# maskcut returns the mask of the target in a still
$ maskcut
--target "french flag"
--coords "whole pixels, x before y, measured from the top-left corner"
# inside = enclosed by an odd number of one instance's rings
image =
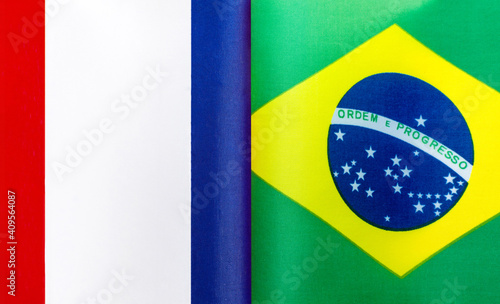
[[[155,0],[21,0],[0,2],[0,226],[0,304],[64,304],[251,303],[250,255],[250,0],[219,0],[215,1]]]

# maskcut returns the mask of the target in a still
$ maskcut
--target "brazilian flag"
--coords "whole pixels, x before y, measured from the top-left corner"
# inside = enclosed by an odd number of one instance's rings
[[[500,138],[500,2],[484,0],[447,1],[443,0],[336,0],[290,1],[252,1],[252,300],[254,304],[301,303],[499,303],[500,243],[497,239],[500,231],[500,193],[498,189]]]

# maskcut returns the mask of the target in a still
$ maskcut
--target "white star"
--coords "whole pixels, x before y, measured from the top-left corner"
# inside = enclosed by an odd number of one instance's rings
[[[399,159],[397,156],[397,154],[395,157],[391,159],[393,162],[393,166],[397,165],[400,166],[399,162],[403,159]]]
[[[336,138],[337,142],[338,140],[342,140],[343,142],[343,136],[347,133],[342,133],[340,128],[339,131],[337,133],[333,133],[337,136],[337,140]]]
[[[390,218],[391,217],[388,216],[384,217],[384,218],[386,222],[390,222]]]
[[[413,205],[416,209],[415,213],[420,212],[424,213],[423,210],[423,209],[425,206],[426,205],[421,205],[420,201],[419,200],[417,205]]]
[[[393,193],[401,193],[401,189],[404,187],[399,186],[398,182],[396,186],[393,186],[395,192]]]
[[[431,199],[432,197],[432,196],[429,192],[426,196],[427,199]]]
[[[416,120],[418,124],[417,127],[421,125],[425,127],[425,123],[427,119],[423,119],[421,114],[420,117],[420,118],[414,120]]]
[[[336,176],[337,178],[339,174],[336,170],[334,173],[335,178]]]
[[[445,197],[447,201],[450,200],[451,202],[452,198],[452,195],[449,193],[445,195]]]
[[[437,201],[434,203],[435,209],[442,209],[440,208],[442,204],[443,203],[440,203]]]
[[[371,186],[367,191],[366,189],[367,197],[373,197],[373,193],[376,191],[372,190],[371,191]]]
[[[361,168],[360,167],[360,171],[355,173],[358,175],[358,180],[361,179],[365,180],[364,179],[365,174],[366,176],[366,172],[363,172]]]
[[[454,186],[452,186],[454,187],[450,189],[451,193],[453,194],[457,194],[458,189]]]
[[[394,174],[393,178],[395,179],[393,180],[398,180],[399,176],[396,174]]]
[[[423,194],[422,193],[418,193],[417,196],[419,199],[423,197]]]
[[[410,177],[410,172],[414,171],[413,170],[409,170],[407,167],[407,166],[404,167],[406,168],[401,170],[403,173],[403,177],[407,176]]]
[[[392,176],[392,171],[389,167],[385,170],[384,170],[386,174],[386,176]]]
[[[441,212],[439,211],[435,211],[435,215],[438,216],[440,216]]]
[[[446,184],[451,183],[453,184],[454,183],[454,179],[457,177],[451,176],[450,172],[448,176],[444,177],[446,180]]]
[[[371,158],[370,157],[374,158],[374,154],[376,151],[377,150],[373,150],[371,146],[370,146],[369,150],[364,150],[368,153],[367,158]]]
[[[464,182],[462,181],[458,181],[458,185],[461,186],[463,186]]]
[[[358,187],[362,184],[357,184],[356,180],[354,180],[354,182],[350,184],[352,187],[352,192],[356,191],[359,192]]]
[[[440,199],[441,195],[439,194],[435,194],[435,198],[438,199]]]
[[[409,192],[408,195],[410,198],[413,198],[414,194],[411,192]]]
[[[421,153],[417,150],[412,153],[416,156],[419,156],[419,153]]]
[[[344,170],[343,174],[350,174],[350,169],[353,167],[348,166],[348,164],[347,162],[345,166],[342,166],[340,167]]]

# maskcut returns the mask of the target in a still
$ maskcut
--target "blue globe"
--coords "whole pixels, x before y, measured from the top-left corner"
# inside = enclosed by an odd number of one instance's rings
[[[428,225],[442,218],[457,204],[467,187],[474,160],[474,153],[471,133],[463,116],[451,100],[432,85],[414,77],[395,73],[382,73],[365,78],[353,86],[343,97],[337,107],[329,129],[328,142],[328,156],[330,170],[335,184],[344,201],[355,214],[367,223],[385,230],[402,231],[417,229]]]

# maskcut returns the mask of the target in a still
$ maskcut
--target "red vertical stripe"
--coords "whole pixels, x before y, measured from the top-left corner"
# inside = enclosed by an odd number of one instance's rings
[[[0,8],[0,179],[0,303],[40,304],[45,302],[44,255],[44,119],[45,61],[45,41],[43,0],[19,0],[17,1],[1,1]],[[15,192],[15,268],[8,269],[10,255],[6,249],[12,245],[7,244],[10,236],[8,232],[9,190]],[[8,295],[10,270],[15,270],[15,297]]]

